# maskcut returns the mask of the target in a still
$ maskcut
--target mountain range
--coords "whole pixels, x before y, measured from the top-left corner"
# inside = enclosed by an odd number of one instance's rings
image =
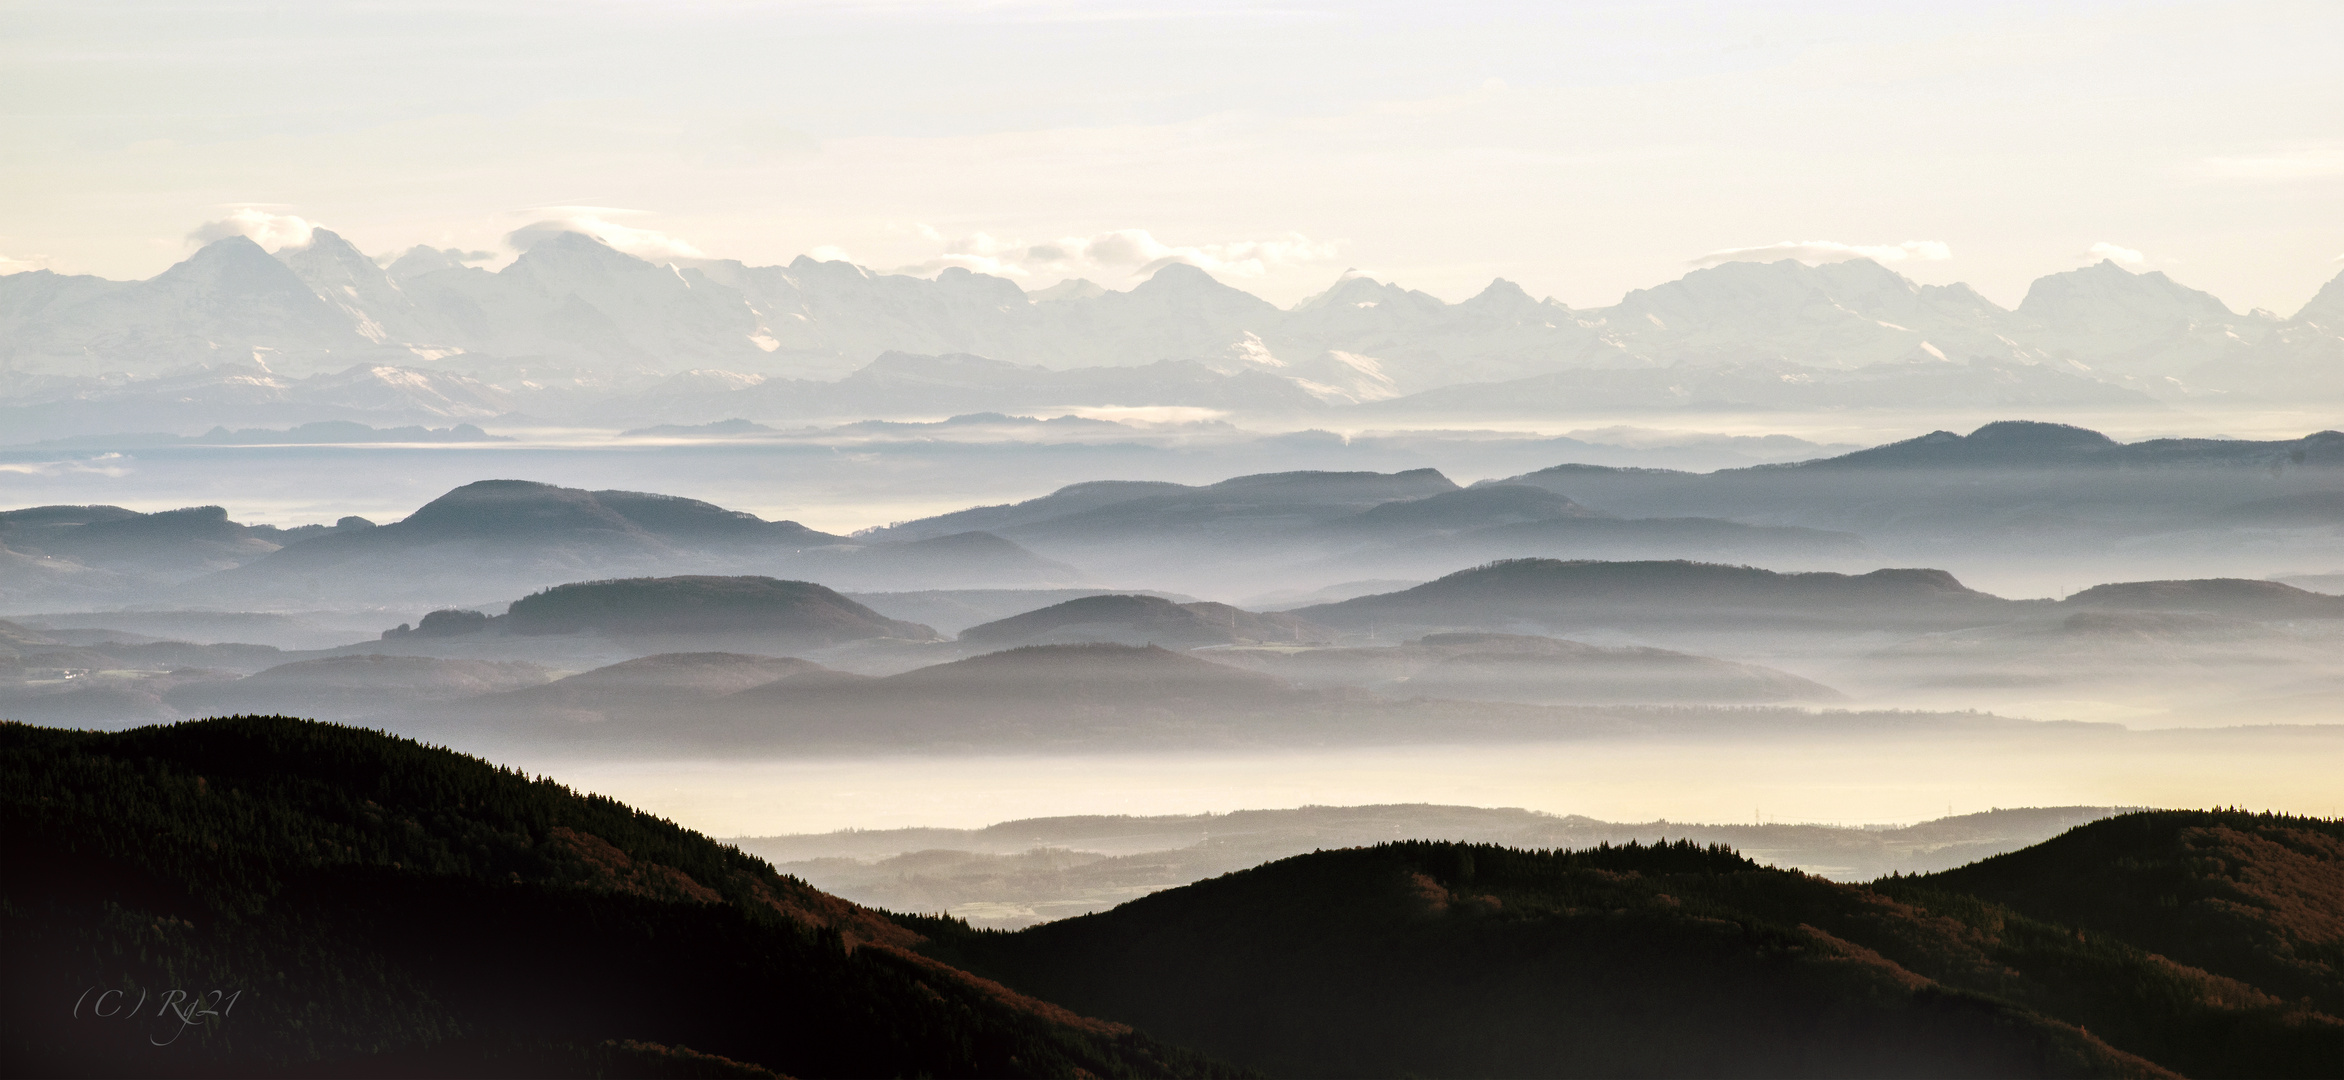
[[[1324,292],[1283,309],[1178,263],[1124,292],[1078,287],[1029,294],[1008,280],[951,268],[928,280],[806,258],[767,268],[720,260],[644,261],[577,232],[548,235],[496,273],[420,248],[384,265],[325,229],[272,254],[243,236],[219,240],[143,283],[32,271],[0,277],[0,385],[16,429],[191,421],[190,395],[213,411],[209,424],[382,419],[404,423],[520,414],[631,425],[751,418],[911,415],[1092,405],[1183,405],[1275,415],[1352,405],[1373,416],[1542,408],[1829,407],[1936,404],[2137,407],[2163,400],[2331,400],[2344,396],[2344,277],[2289,317],[2235,313],[2209,294],[2107,262],[2038,279],[2016,309],[2001,309],[1965,285],[1921,286],[1870,260],[1721,264],[1627,296],[1610,308],[1574,309],[1501,280],[1458,304],[1350,273]]]
[[[1007,590],[1014,594],[1106,584],[1058,599],[1150,586],[1239,597],[1281,589],[1297,598],[1336,583],[1375,580],[1421,581],[1475,563],[1519,558],[1749,562],[1792,568],[1973,560],[1983,544],[2006,556],[2071,561],[2114,543],[2130,556],[2154,556],[2142,578],[2185,567],[2205,577],[2238,572],[2256,559],[2324,557],[2344,510],[2344,432],[2278,440],[2150,439],[2125,444],[2083,427],[2030,421],[1996,421],[1965,434],[1943,431],[1836,456],[1704,473],[1566,463],[1461,486],[1438,470],[1261,472],[1205,484],[1093,479],[1014,503],[971,507],[840,536],[683,497],[498,479],[462,484],[388,525],[353,517],[294,528],[238,524],[218,505],[144,514],[115,506],[40,506],[0,511],[0,604],[15,612],[167,604],[189,607],[478,607],[549,586],[599,577],[749,574],[814,581],[846,591]],[[1041,607],[1040,603],[939,615],[964,627]]]

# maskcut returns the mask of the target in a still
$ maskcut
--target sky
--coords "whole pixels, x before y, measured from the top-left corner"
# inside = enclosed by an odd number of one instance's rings
[[[1926,284],[1966,281],[2011,306],[2035,277],[2106,258],[2213,292],[2234,308],[2292,313],[2344,265],[2344,5],[2323,2],[2120,3],[1324,3],[1313,0],[831,0],[476,0],[0,2],[0,268],[146,278],[213,238],[239,231],[278,247],[321,223],[375,254],[423,243],[466,250],[493,267],[545,227],[582,228],[640,255],[785,262],[804,253],[917,275],[963,265],[1037,288],[1077,275],[1124,289],[1167,260],[1187,261],[1283,305],[1318,291],[1350,269],[1459,301],[1501,276],[1575,306],[1597,306],[1721,259],[1869,255]]]

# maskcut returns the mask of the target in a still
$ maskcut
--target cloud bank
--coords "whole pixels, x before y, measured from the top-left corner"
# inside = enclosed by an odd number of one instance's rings
[[[613,248],[652,261],[681,258],[707,258],[702,251],[687,241],[663,232],[626,225],[609,220],[614,217],[641,216],[645,211],[589,206],[537,207],[524,213],[538,219],[508,234],[505,241],[516,251],[525,251],[541,240],[562,233],[579,233],[592,237]]]
[[[1722,249],[1708,253],[1688,262],[1689,266],[1702,267],[1737,261],[1774,261],[1782,259],[1794,259],[1805,263],[1816,264],[1865,258],[1884,263],[1907,261],[1943,261],[1952,257],[1949,245],[1938,241],[1907,241],[1898,245],[1854,245],[1831,241],[1785,241],[1770,245]]]
[[[233,207],[227,217],[204,223],[187,234],[186,242],[200,246],[233,236],[244,236],[271,250],[307,245],[318,224],[293,215],[273,213],[259,205],[247,204]]]
[[[2103,241],[2094,243],[2081,257],[2087,263],[2095,263],[2106,260],[2126,265],[2136,265],[2145,261],[2145,256],[2142,252]]]
[[[1339,247],[1294,232],[1273,238],[1178,246],[1163,243],[1145,229],[1127,229],[1040,241],[997,238],[981,232],[954,239],[923,223],[911,227],[923,238],[942,247],[935,257],[899,268],[894,272],[926,276],[954,266],[1018,280],[1145,276],[1175,262],[1194,266],[1219,276],[1257,279],[1282,270],[1335,258]]]

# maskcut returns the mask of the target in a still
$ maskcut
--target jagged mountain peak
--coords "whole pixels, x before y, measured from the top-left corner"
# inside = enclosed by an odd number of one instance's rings
[[[1268,302],[1223,282],[1204,269],[1185,262],[1168,262],[1125,295],[1137,297],[1176,295],[1191,296],[1209,296],[1228,301],[1246,302],[1267,307],[1275,307]]]
[[[557,267],[568,269],[591,268],[605,272],[616,271],[633,274],[662,269],[659,265],[621,251],[588,234],[572,231],[561,231],[546,234],[532,242],[502,274],[525,273]]]
[[[1518,284],[1499,276],[1481,291],[1457,306],[1465,308],[1508,311],[1534,308],[1543,306]]]
[[[235,235],[205,244],[186,259],[168,268],[147,284],[156,286],[214,288],[224,287],[240,289],[275,288],[301,284],[291,271],[249,237]]]

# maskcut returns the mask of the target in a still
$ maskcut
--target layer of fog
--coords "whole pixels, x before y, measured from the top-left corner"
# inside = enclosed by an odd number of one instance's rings
[[[1190,814],[1241,809],[1404,802],[1516,807],[1617,821],[1905,823],[2002,806],[2098,805],[2241,806],[2320,815],[2344,814],[2344,788],[2335,783],[2336,762],[2344,761],[2344,727],[2130,732],[2090,729],[2009,736],[1847,741],[1761,740],[1589,742],[1127,755],[888,757],[762,760],[620,761],[509,754],[508,762],[623,801],[713,835],[761,835],[918,826],[973,828],[1004,820],[1071,814]]]

